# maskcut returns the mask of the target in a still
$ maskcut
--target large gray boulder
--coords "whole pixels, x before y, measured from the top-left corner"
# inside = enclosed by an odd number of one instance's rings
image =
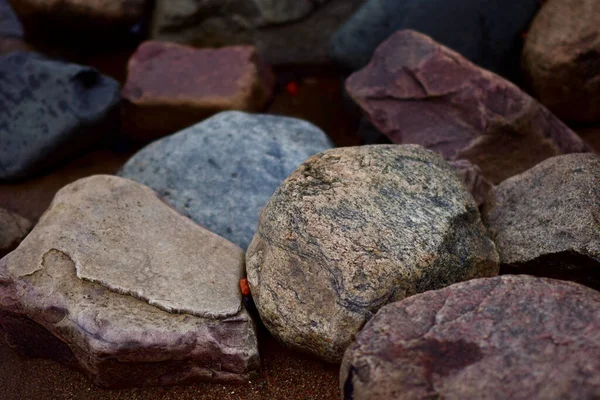
[[[282,181],[307,158],[319,152],[334,147],[327,136],[319,129],[307,122],[292,118],[264,115],[256,115],[233,111],[221,113],[194,126],[150,144],[135,155],[124,165],[119,174],[151,187],[183,214],[210,230],[230,240],[245,249],[253,237],[261,210]]]
[[[340,386],[344,399],[363,400],[479,399],[550,400],[573,399],[590,400],[600,398],[600,312],[600,293],[575,283],[527,276],[502,276],[459,283],[440,290],[427,292],[384,307],[365,326],[345,354],[340,373]]]
[[[44,172],[55,165],[68,160],[80,152],[89,148],[104,138],[117,133],[120,101],[119,84],[114,80],[101,74],[92,68],[48,59],[36,53],[13,52],[0,56],[0,129],[0,181],[21,179]]]
[[[573,280],[600,290],[600,155],[590,153],[566,155],[550,158],[527,171],[503,182],[495,188],[484,210],[484,221],[498,249],[503,273],[528,274],[560,279]]]
[[[132,181],[114,176],[93,176],[76,181],[60,190],[38,224],[16,250],[0,260],[0,332],[10,344],[33,356],[49,357],[80,369],[100,386],[111,387],[168,385],[196,381],[243,382],[253,375],[259,364],[256,334],[253,322],[243,307],[239,285],[244,270],[244,251],[237,246],[197,225],[167,205],[150,189]]]
[[[436,154],[418,146],[374,145],[333,149],[310,158],[285,180],[262,211],[257,232],[246,254],[247,277],[253,297],[262,320],[271,333],[291,347],[312,353],[328,361],[337,362],[363,324],[383,305],[422,292],[443,287],[459,281],[498,274],[498,256],[493,243],[487,236],[475,202],[452,167]]]

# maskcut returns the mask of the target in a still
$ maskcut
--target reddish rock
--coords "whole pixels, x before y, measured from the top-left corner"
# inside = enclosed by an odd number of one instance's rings
[[[456,170],[459,176],[467,188],[471,193],[479,207],[484,203],[489,192],[492,190],[493,186],[483,175],[480,168],[467,160],[456,160],[450,161],[450,165]]]
[[[600,153],[600,125],[595,127],[582,128],[576,130],[577,134],[585,140],[593,149],[596,153]]]
[[[600,3],[596,0],[548,0],[541,9],[532,23],[524,46],[522,60],[523,70],[530,82],[532,91],[538,99],[558,116],[566,120],[590,122],[600,120],[600,45]]]
[[[344,399],[362,400],[473,399],[521,400],[600,399],[600,293],[575,283],[525,276],[502,276],[458,283],[443,289],[423,293],[383,307],[357,336],[356,341],[346,350],[340,374],[340,385]]]
[[[520,273],[576,281],[600,290],[600,156],[595,154],[571,154],[550,158],[527,171],[503,182],[494,189],[494,194],[484,208],[484,220],[500,254],[501,273]]]
[[[134,138],[146,140],[173,133],[200,121],[216,113],[227,110],[260,111],[271,98],[274,84],[274,78],[270,70],[259,58],[253,46],[235,46],[218,49],[197,49],[192,47],[170,43],[150,41],[143,43],[129,61],[127,82],[122,92],[125,103],[124,115],[125,131]]]
[[[371,122],[395,143],[415,143],[438,152],[449,160],[465,159],[480,167],[485,177],[494,184],[526,170],[545,159],[559,154],[588,151],[589,147],[574,133],[544,107],[513,84],[496,75],[473,64],[457,53],[441,45],[425,35],[412,31],[399,31],[378,47],[369,65],[348,78],[346,85],[348,92],[361,107]]]

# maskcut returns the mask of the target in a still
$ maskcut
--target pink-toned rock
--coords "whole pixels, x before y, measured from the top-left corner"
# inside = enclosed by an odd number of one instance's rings
[[[589,151],[589,147],[573,132],[544,107],[513,84],[496,75],[473,64],[457,53],[441,45],[425,35],[412,31],[399,31],[378,47],[369,66],[347,78],[346,87],[352,98],[358,103],[372,123],[395,143],[415,143],[438,152],[449,160],[466,159],[479,166],[484,176],[494,184],[530,168],[544,159],[558,154]]]
[[[448,162],[457,171],[458,175],[472,195],[479,207],[485,202],[487,197],[493,186],[483,175],[480,168],[467,160],[462,159]]]
[[[523,51],[522,60],[523,70],[529,81],[532,91],[538,99],[558,116],[566,120],[590,122],[600,120],[600,2],[596,0],[548,0],[535,17],[528,32]]]
[[[248,312],[243,308],[239,285],[244,269],[244,252],[238,246],[199,226],[167,205],[149,188],[129,180],[113,176],[91,176],[77,181],[62,188],[36,226],[18,248],[0,260],[0,333],[9,344],[32,356],[47,357],[80,369],[96,384],[104,387],[161,386],[197,381],[244,382],[257,373],[259,362],[255,326]]]
[[[221,111],[236,110],[255,112],[260,111],[271,98],[274,84],[274,77],[269,69],[259,58],[254,46],[234,46],[217,49],[197,49],[193,47],[170,43],[149,41],[142,44],[129,61],[127,82],[122,92],[125,101],[124,116],[125,131],[133,138],[146,140],[173,133],[187,127]]]
[[[383,307],[358,335],[355,342],[346,350],[340,374],[340,385],[344,399],[361,400],[479,399],[500,400],[541,400],[600,399],[600,293],[575,283],[527,276],[501,276],[462,282],[439,290],[426,292]]]

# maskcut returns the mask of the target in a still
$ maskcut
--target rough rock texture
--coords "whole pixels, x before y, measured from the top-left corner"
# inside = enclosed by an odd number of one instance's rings
[[[588,122],[600,120],[600,44],[600,3],[596,0],[548,0],[536,16],[528,33],[523,52],[522,65],[533,92],[540,101],[562,119]]]
[[[485,177],[494,184],[521,172],[549,157],[565,153],[589,151],[588,146],[574,133],[544,107],[513,84],[488,71],[475,66],[457,53],[441,45],[425,35],[412,31],[400,31],[393,35],[378,48],[370,64],[364,69],[350,76],[345,83],[352,98],[358,103],[372,123],[395,143],[416,143],[439,153],[449,160],[465,159],[480,167]]]
[[[333,149],[310,158],[286,179],[262,211],[257,232],[246,254],[247,277],[253,297],[262,320],[272,334],[291,347],[310,352],[326,360],[337,362],[363,324],[383,305],[422,292],[472,278],[497,275],[498,271],[498,256],[493,243],[487,236],[474,201],[450,166],[437,155],[418,146],[374,145]]]
[[[479,206],[483,205],[490,191],[492,190],[493,186],[483,175],[479,167],[466,160],[455,160],[448,163],[457,171],[458,175],[472,195]]]
[[[0,56],[0,122],[0,180],[23,178],[43,171],[93,145],[103,138],[116,133],[118,122],[119,86],[117,82],[88,67],[51,60],[35,53],[15,52]]]
[[[19,215],[4,209],[0,207],[0,258],[2,257],[11,251],[16,247],[32,228],[32,223],[28,220]]]
[[[151,187],[183,214],[210,230],[230,240],[245,249],[253,237],[261,210],[282,181],[305,160],[316,153],[334,147],[326,135],[312,124],[298,119],[265,115],[255,115],[232,111],[221,113],[199,124],[150,144],[135,155],[124,165],[119,174]]]
[[[521,273],[576,281],[600,290],[600,156],[593,154],[571,154],[552,158],[523,173],[503,182],[494,189],[494,197],[486,206],[484,212],[485,222],[498,248],[503,273]]]
[[[8,342],[30,355],[47,357],[79,367],[98,385],[110,387],[167,385],[199,380],[220,381],[244,381],[258,366],[259,360],[254,325],[247,312],[243,309],[238,284],[243,272],[244,252],[236,245],[198,226],[161,201],[151,189],[123,178],[99,175],[79,180],[61,189],[39,223],[18,248],[0,261],[0,328]]]
[[[124,124],[128,134],[138,138],[150,139],[176,132],[221,111],[234,109],[246,111],[261,111],[272,95],[274,78],[269,68],[258,57],[253,46],[234,46],[216,50],[208,49],[196,49],[192,47],[162,42],[144,42],[129,61],[127,82],[122,92],[125,103]]]
[[[196,0],[156,0],[151,38],[162,40],[191,44],[201,47],[218,47],[228,45],[255,45],[264,59],[271,64],[290,64],[323,63],[328,61],[327,44],[335,31],[365,0],[212,0],[200,2]]]
[[[522,43],[521,34],[525,31],[538,8],[538,0],[427,0],[370,0],[349,19],[335,34],[331,43],[331,56],[342,65],[354,71],[367,65],[377,47],[397,30],[410,29],[424,33],[459,53],[476,64],[511,79],[516,79],[519,75],[519,60]]]
[[[340,374],[340,385],[344,399],[363,400],[461,399],[522,400],[596,399],[600,397],[600,312],[600,294],[586,287],[569,282],[525,276],[502,276],[459,283],[440,290],[427,292],[384,307],[366,325],[345,353]]]
[[[41,29],[71,31],[77,29],[78,33],[92,31],[102,31],[106,34],[108,30],[131,27],[142,19],[147,10],[149,0],[8,0],[28,30],[37,32]]]

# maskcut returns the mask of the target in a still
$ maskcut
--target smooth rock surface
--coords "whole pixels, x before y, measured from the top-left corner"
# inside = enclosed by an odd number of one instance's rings
[[[370,0],[353,15],[335,34],[331,43],[331,55],[337,62],[351,70],[357,70],[367,65],[377,47],[397,30],[410,29],[424,33],[457,52],[476,64],[511,79],[518,79],[520,53],[522,46],[521,34],[525,31],[538,8],[538,0],[429,0],[425,2],[421,0]]]
[[[151,35],[153,39],[190,44],[200,47],[218,47],[230,45],[253,45],[257,47],[261,56],[270,64],[317,64],[329,61],[327,48],[330,38],[338,28],[365,0],[234,0],[227,1],[213,0],[199,2],[195,0],[156,0]]]
[[[337,362],[363,324],[383,305],[422,292],[443,287],[462,280],[496,275],[498,271],[498,255],[481,222],[477,205],[452,168],[437,155],[418,146],[375,145],[332,149],[311,157],[287,178],[262,211],[257,232],[246,254],[247,277],[254,300],[263,322],[272,334],[290,347],[310,352],[326,360]]]
[[[125,101],[124,124],[128,135],[147,140],[173,133],[196,123],[212,115],[225,110],[261,111],[272,96],[274,80],[271,70],[259,59],[253,46],[233,46],[220,49],[200,49],[171,43],[157,42],[146,42],[139,46],[129,62],[127,82],[121,94]]]
[[[221,113],[187,129],[150,144],[135,155],[124,166],[118,174],[144,184],[156,190],[167,202],[199,224],[237,244],[245,249],[253,237],[261,210],[282,181],[307,158],[319,152],[334,147],[326,135],[312,124],[298,119],[266,115],[256,115],[231,111]]]
[[[2,257],[11,251],[16,247],[32,228],[32,223],[25,218],[17,214],[4,209],[0,207],[0,258]]]
[[[24,34],[22,26],[19,20],[11,6],[7,0],[0,0],[0,37],[4,37],[7,36],[15,38],[22,38]]]
[[[110,387],[168,385],[198,380],[219,381],[245,381],[258,366],[259,360],[254,324],[242,306],[238,280],[243,276],[244,253],[239,247],[197,225],[164,203],[151,189],[129,180],[113,176],[98,175],[79,180],[61,189],[40,221],[18,248],[0,261],[0,329],[8,342],[30,355],[43,356],[80,367],[97,385]]]
[[[528,274],[560,279],[573,280],[600,290],[600,156],[595,154],[574,154],[550,158],[531,169],[503,182],[495,188],[493,198],[485,207],[484,220],[498,248],[503,273]]]
[[[591,150],[579,137],[543,106],[516,86],[496,75],[473,64],[455,52],[424,35],[413,31],[399,31],[381,44],[367,67],[349,77],[346,82],[347,90],[377,129],[385,134],[395,143],[415,143],[435,151],[448,160],[465,159],[478,166],[489,181],[496,184],[509,177],[527,170],[546,158],[565,153],[583,152]]]
[[[596,0],[548,0],[536,16],[527,35],[522,58],[523,70],[527,77],[535,96],[546,106],[562,119],[587,122],[591,122],[600,120],[600,44],[600,3]]]
[[[345,353],[340,375],[340,386],[344,399],[364,400],[462,399],[521,400],[597,399],[600,395],[600,306],[600,293],[575,283],[525,276],[502,276],[459,283],[440,290],[427,292],[384,307],[366,325]]]
[[[20,179],[42,172],[92,146],[102,139],[117,133],[118,124],[119,86],[117,82],[88,67],[51,60],[35,53],[14,52],[0,56],[0,119],[0,180],[9,180]]]

